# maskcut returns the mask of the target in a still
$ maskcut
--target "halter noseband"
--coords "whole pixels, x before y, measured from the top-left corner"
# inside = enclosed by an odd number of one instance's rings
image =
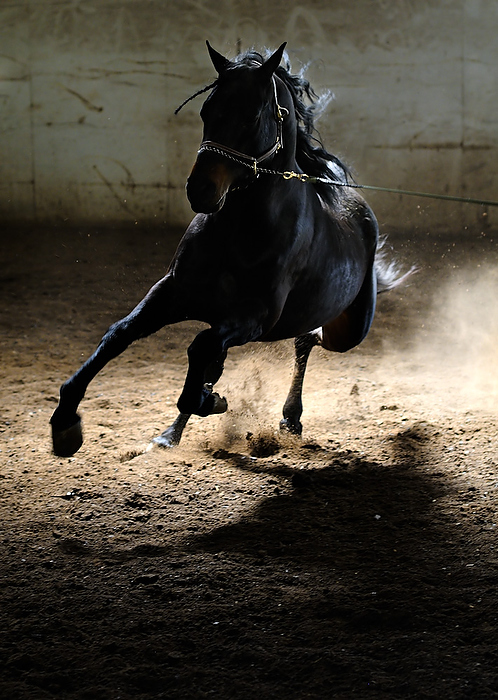
[[[275,77],[272,77],[273,88],[275,104],[275,116],[277,124],[277,135],[275,143],[271,148],[261,155],[257,157],[246,154],[214,141],[207,140],[202,142],[198,151],[198,155],[205,151],[213,152],[227,157],[232,160],[239,162],[243,165],[252,169],[255,175],[258,175],[258,164],[264,161],[271,157],[283,147],[283,121],[285,116],[288,116],[289,112],[287,108],[281,107],[278,101],[276,82]]]

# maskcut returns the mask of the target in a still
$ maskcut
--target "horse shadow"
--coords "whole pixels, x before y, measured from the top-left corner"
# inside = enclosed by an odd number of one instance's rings
[[[294,557],[328,556],[345,550],[348,543],[356,550],[365,549],[365,556],[380,541],[384,547],[409,541],[413,550],[418,532],[434,529],[434,504],[447,488],[441,479],[426,471],[427,455],[431,452],[430,437],[422,427],[414,426],[390,438],[391,454],[389,461],[377,461],[359,453],[322,448],[313,444],[303,445],[302,450],[313,450],[313,463],[320,465],[305,469],[285,463],[264,465],[264,460],[251,462],[241,453],[218,450],[215,455],[233,468],[281,477],[289,488],[278,489],[235,523],[223,525],[196,539],[194,546],[212,550],[224,548],[249,553],[254,550],[288,554]]]
[[[281,490],[277,487],[272,494],[236,522],[224,525],[190,540],[190,550],[228,557],[238,556],[269,571],[293,571],[308,576],[315,590],[307,593],[302,600],[310,618],[331,618],[359,631],[381,627],[391,629],[410,629],[427,624],[427,617],[449,605],[446,572],[447,543],[451,536],[451,528],[444,514],[438,510],[438,502],[449,492],[450,487],[443,474],[430,468],[436,447],[431,432],[423,425],[415,425],[390,438],[390,459],[379,461],[354,452],[331,450],[316,450],[313,461],[321,460],[322,466],[305,469],[284,465],[250,465],[235,452],[223,456],[232,467],[277,475],[288,480],[288,488]]]

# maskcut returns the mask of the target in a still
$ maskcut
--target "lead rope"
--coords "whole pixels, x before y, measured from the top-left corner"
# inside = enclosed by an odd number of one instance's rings
[[[292,171],[276,171],[263,168],[259,168],[258,172],[277,175],[282,177],[287,180],[296,179],[305,183],[314,183],[319,182],[330,185],[341,187],[346,187],[363,190],[368,190],[419,197],[473,204],[496,207],[498,205],[498,201],[438,194],[392,188],[335,181],[327,178],[310,176],[304,173],[299,173]]]
[[[433,199],[450,201],[494,207],[498,207],[498,201],[438,194],[400,189],[343,182],[332,180],[327,178],[311,176],[293,171],[281,171],[258,167],[254,161],[250,164],[243,161],[224,150],[210,146],[207,148],[201,149],[215,152],[252,170],[255,175],[263,174],[267,174],[279,176],[286,180],[296,179],[304,183],[315,183],[319,182],[325,184],[340,187],[345,187],[362,190],[367,190]]]
[[[303,174],[288,171],[281,174],[284,179],[296,178],[304,182],[322,182],[326,184],[357,189],[370,190],[388,193],[450,201],[487,206],[498,206],[498,201],[490,200],[485,200],[448,195],[437,194],[393,188],[389,188],[377,186],[364,185],[353,183],[338,182],[324,178],[307,176]]]

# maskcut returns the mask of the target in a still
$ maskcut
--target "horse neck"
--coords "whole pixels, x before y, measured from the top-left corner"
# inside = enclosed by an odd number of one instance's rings
[[[284,157],[268,165],[268,170],[276,172],[272,173],[264,172],[246,188],[234,191],[229,195],[224,206],[215,216],[233,232],[233,223],[237,222],[236,230],[237,236],[248,237],[253,243],[259,240],[262,246],[268,246],[273,236],[277,236],[279,240],[293,238],[295,232],[287,226],[282,227],[282,221],[292,219],[291,211],[295,211],[295,217],[299,217],[299,212],[304,210],[308,192],[307,188],[302,183],[295,179],[289,180],[284,179],[282,173],[289,169],[296,167],[294,155],[282,154]]]

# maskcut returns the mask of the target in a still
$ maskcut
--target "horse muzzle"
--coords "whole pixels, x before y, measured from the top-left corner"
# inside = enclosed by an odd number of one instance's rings
[[[197,161],[187,181],[186,188],[187,197],[194,212],[198,213],[209,214],[218,212],[223,206],[228,192],[232,183],[232,179],[227,169],[221,164],[209,167],[200,167]]]

